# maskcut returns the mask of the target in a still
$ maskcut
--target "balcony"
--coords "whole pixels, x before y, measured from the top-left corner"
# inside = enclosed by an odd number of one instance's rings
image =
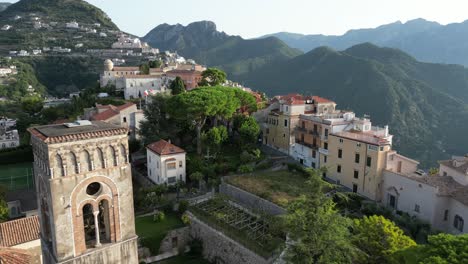
[[[329,150],[328,149],[320,148],[319,147],[319,151],[321,154],[328,155],[329,154]]]
[[[327,136],[323,135],[321,137],[322,142],[323,141],[327,141],[328,139],[328,134]]]
[[[318,149],[318,146],[317,145],[313,145],[305,142],[305,141],[298,140],[294,141],[297,143],[295,144],[298,144],[308,147],[312,149]]]
[[[296,127],[296,130],[299,131],[303,132],[307,132],[306,128],[304,127]]]
[[[319,132],[316,130],[309,130],[308,133],[315,136],[319,136]]]

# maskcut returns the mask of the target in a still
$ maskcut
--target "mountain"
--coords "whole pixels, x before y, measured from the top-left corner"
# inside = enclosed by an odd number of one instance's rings
[[[174,25],[163,24],[158,26],[152,30],[145,36],[141,38],[152,46],[164,50],[178,51],[177,53],[187,58],[193,58],[198,62],[213,67],[218,67],[223,69],[232,77],[248,72],[270,63],[279,63],[301,54],[298,50],[288,47],[285,43],[278,39],[273,37],[258,39],[246,40],[238,36],[231,36],[223,32],[217,31],[215,23],[208,21],[201,21],[192,23],[186,26],[178,24]]]
[[[0,2],[0,12],[4,11],[10,4],[11,6],[11,3],[5,2]]]
[[[237,79],[252,87],[263,91],[270,95],[284,94],[296,92],[323,96],[335,100],[341,109],[352,109],[359,115],[370,114],[375,125],[390,125],[391,132],[396,136],[394,142],[395,148],[404,154],[422,161],[423,167],[436,166],[435,160],[446,158],[451,154],[464,154],[468,149],[468,141],[466,137],[468,129],[468,70],[461,66],[425,63],[416,60],[407,54],[395,49],[378,47],[367,42],[340,52],[323,46],[281,64],[270,65],[241,76]]]
[[[468,41],[468,20],[461,23],[455,23],[444,26],[434,22],[427,21],[423,19],[415,19],[405,23],[397,22],[381,26],[371,29],[365,29],[351,30],[340,36],[310,35],[305,35],[283,32],[268,35],[263,37],[268,37],[275,36],[282,40],[290,46],[306,52],[321,46],[328,46],[338,50],[343,50],[357,44],[368,42],[381,46],[391,47],[400,49],[408,53],[421,61],[438,63],[459,64],[468,66],[468,47],[466,44]]]
[[[83,0],[22,0],[11,5],[4,11],[0,13],[0,26],[8,25],[12,26],[10,30],[4,31],[0,35],[0,51],[6,52],[11,49],[26,49],[30,50],[34,48],[60,46],[68,48],[74,48],[76,44],[80,43],[84,44],[83,48],[108,48],[115,39],[114,33],[119,30],[117,27],[103,11]],[[72,29],[65,27],[68,22],[77,22],[80,29]],[[107,37],[99,36],[99,33],[106,33]]]

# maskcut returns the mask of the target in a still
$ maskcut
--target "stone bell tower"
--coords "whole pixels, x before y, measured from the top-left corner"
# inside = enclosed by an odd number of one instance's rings
[[[128,148],[127,129],[102,122],[78,121],[72,123],[34,127],[29,129],[34,156],[34,170],[38,201],[41,230],[41,240],[44,263],[60,263],[73,264],[96,263],[138,263],[137,238],[135,231],[131,169],[128,159]]]

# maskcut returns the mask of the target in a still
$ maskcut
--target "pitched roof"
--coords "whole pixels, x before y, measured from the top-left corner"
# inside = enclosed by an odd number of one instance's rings
[[[127,103],[119,106],[109,105],[98,105],[97,108],[105,109],[107,108],[108,110],[102,112],[94,115],[91,118],[91,120],[104,121],[105,121],[121,113],[119,112],[136,104],[129,102]]]
[[[170,155],[174,154],[185,153],[185,150],[172,144],[171,143],[164,140],[160,140],[160,141],[155,142],[148,145],[147,148],[157,154],[162,155]]]
[[[443,176],[435,175],[423,176],[412,174],[407,174],[395,173],[397,174],[416,181],[437,188],[437,195],[442,196],[450,197],[458,201],[468,207],[468,187],[463,185],[459,183],[450,176]]]
[[[30,253],[26,250],[24,249],[14,248],[4,247],[0,247],[0,263],[17,264],[30,264],[31,262],[31,257]]]
[[[317,96],[313,96],[312,99],[315,103],[332,103],[336,104],[335,102],[328,99]]]
[[[447,160],[439,161],[439,165],[440,164],[444,165],[462,174],[468,174],[468,157],[459,157],[457,158],[459,159],[455,158],[452,160]],[[456,162],[458,165],[455,166],[454,162]]]
[[[33,217],[28,217],[6,222],[0,224],[0,246],[5,247],[9,247],[39,239],[40,225],[38,216],[31,216]]]

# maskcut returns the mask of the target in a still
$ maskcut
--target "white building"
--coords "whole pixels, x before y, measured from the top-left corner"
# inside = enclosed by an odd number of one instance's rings
[[[178,181],[186,182],[186,152],[182,149],[170,143],[170,141],[161,140],[147,146],[147,159],[148,177],[157,184],[174,184]]]
[[[142,75],[123,76],[121,79],[117,81],[116,88],[119,89],[123,88],[124,92],[124,96],[126,100],[137,98],[141,98],[145,96],[145,91],[148,91],[152,94],[170,92],[169,88],[170,84],[175,78],[168,77],[164,76]]]
[[[79,29],[79,24],[75,21],[70,22],[66,23],[66,28],[77,29]]]
[[[6,31],[10,30],[12,27],[13,26],[8,25],[4,25],[1,29],[1,30]]]
[[[143,111],[137,108],[136,104],[130,102],[123,105],[118,106],[110,105],[103,105],[97,104],[96,107],[85,109],[84,119],[95,121],[101,121],[112,124],[118,125],[129,129],[131,138],[138,138],[138,132],[140,128],[140,123],[145,119]]]
[[[42,54],[42,51],[39,49],[36,49],[32,50],[32,52],[33,55],[38,55]]]
[[[5,149],[18,147],[20,145],[20,141],[19,134],[17,130],[10,130],[12,131],[1,132],[4,133],[0,135],[0,148],[1,150]]]
[[[454,234],[468,233],[468,229],[464,227],[464,219],[468,219],[468,155],[464,157],[454,157],[452,160],[440,161],[439,175],[427,175],[417,170],[418,162],[399,155],[394,152],[388,154],[387,161],[387,166],[384,172],[384,181],[382,186],[383,198],[383,204],[396,210],[406,212],[430,223],[434,229]]]
[[[0,77],[2,77],[12,74],[13,70],[11,68],[7,67],[4,67],[0,68]]]
[[[132,38],[128,36],[124,35],[122,35],[118,38],[117,42],[113,43],[112,46],[113,49],[141,49],[143,46],[139,38]]]
[[[104,70],[102,74],[100,76],[100,85],[101,87],[105,87],[108,85],[115,85],[117,84],[117,80],[125,76],[131,75],[135,75],[140,74],[140,70],[139,67],[114,67],[114,63],[111,60],[107,59],[104,63]],[[120,88],[123,89],[123,87]]]
[[[24,50],[20,50],[17,54],[17,56],[24,57],[29,56],[29,55],[28,51]]]

